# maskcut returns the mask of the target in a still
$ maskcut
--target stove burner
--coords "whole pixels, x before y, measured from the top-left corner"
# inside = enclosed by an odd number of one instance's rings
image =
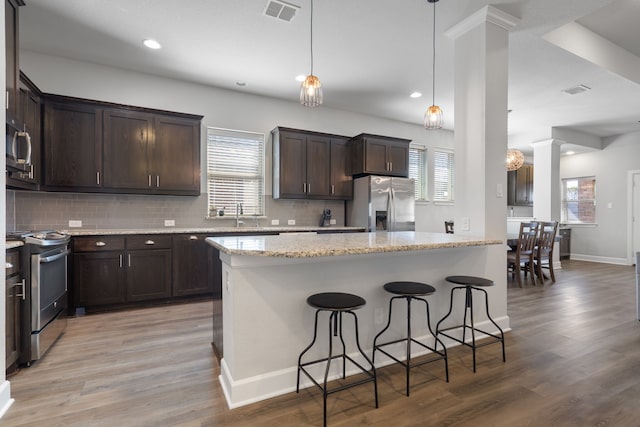
[[[27,232],[23,231],[7,232],[6,236],[8,240],[20,240],[25,242],[25,244],[32,244],[38,246],[50,246],[66,244],[70,239],[69,235],[59,231],[46,230],[44,231],[39,231]]]

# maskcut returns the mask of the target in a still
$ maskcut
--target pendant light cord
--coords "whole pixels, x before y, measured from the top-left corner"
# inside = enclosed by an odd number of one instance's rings
[[[435,39],[436,33],[435,29],[436,21],[436,1],[433,2],[433,28],[432,47],[433,51],[432,68],[432,105],[435,105],[435,66],[436,46]]]
[[[310,43],[311,63],[311,73],[309,74],[313,75],[313,0],[311,0],[311,4],[310,15],[311,16],[310,29],[311,34],[310,35]]]

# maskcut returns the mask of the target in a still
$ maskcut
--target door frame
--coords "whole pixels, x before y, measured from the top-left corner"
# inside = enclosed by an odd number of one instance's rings
[[[629,170],[627,174],[627,234],[628,237],[627,242],[627,259],[628,265],[635,265],[635,255],[633,251],[634,231],[634,223],[633,218],[634,214],[633,209],[634,202],[633,198],[634,192],[633,187],[634,175],[640,175],[640,170]],[[639,220],[637,222],[639,228],[640,226],[640,211],[638,214]]]

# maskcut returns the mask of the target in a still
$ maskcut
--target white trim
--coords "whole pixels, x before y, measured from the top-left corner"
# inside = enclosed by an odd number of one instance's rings
[[[640,174],[640,170],[631,170],[627,172],[628,179],[627,177],[627,234],[626,232],[627,240],[627,259],[628,265],[633,265],[635,262],[635,257],[633,245],[633,238],[634,240],[633,231],[633,183],[634,175]]]
[[[621,265],[633,265],[626,258],[622,258],[606,257],[590,255],[581,254],[577,254],[571,253],[570,255],[570,259],[573,260],[583,261],[594,262],[610,264]]]
[[[520,22],[520,18],[517,18],[491,5],[487,5],[458,23],[445,32],[446,36],[454,40],[476,27],[486,22],[493,24],[509,32],[513,28]]]
[[[10,381],[4,380],[0,385],[0,419],[6,413],[14,402],[14,399],[10,397]]]

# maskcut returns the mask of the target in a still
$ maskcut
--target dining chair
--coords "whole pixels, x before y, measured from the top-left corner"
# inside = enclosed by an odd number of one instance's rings
[[[534,257],[534,251],[538,234],[539,222],[521,222],[518,238],[518,243],[515,250],[507,253],[507,270],[511,272],[516,279],[519,286],[522,287],[522,282],[520,272],[524,266],[525,278],[526,276],[527,268],[531,274],[531,281],[534,286],[535,284]]]
[[[541,222],[539,226],[539,233],[534,254],[534,262],[537,273],[541,283],[544,283],[544,276],[541,268],[548,268],[552,283],[555,283],[555,277],[553,267],[553,251],[555,239],[558,227],[558,221],[553,221],[551,222]]]

